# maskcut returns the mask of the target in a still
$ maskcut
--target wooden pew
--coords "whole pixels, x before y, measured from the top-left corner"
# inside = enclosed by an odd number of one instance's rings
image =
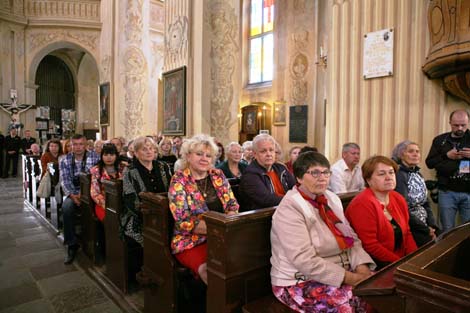
[[[353,291],[355,295],[360,296],[373,306],[379,313],[445,313],[470,312],[470,271],[468,267],[468,261],[470,257],[470,222],[460,227],[455,229],[441,238],[436,242],[430,242],[422,247],[417,251],[384,268],[369,278],[360,283]]]
[[[270,208],[246,212],[231,216],[215,212],[207,212],[205,218],[208,229],[208,271],[207,312],[240,312],[243,305],[250,312],[293,312],[289,308],[281,303],[272,295],[270,281],[270,258],[271,254],[270,241],[271,218],[275,208]],[[178,291],[188,272],[187,269],[182,268],[171,254],[170,243],[174,223],[168,205],[168,200],[166,194],[141,193],[142,211],[144,218],[143,234],[144,238],[144,262],[141,281],[152,286],[145,291],[145,312],[184,312],[181,307],[183,303],[178,297]],[[347,202],[352,198],[345,197]],[[256,311],[261,309],[265,311]]]
[[[189,269],[181,266],[174,257],[171,252],[170,242],[173,234],[174,220],[169,209],[167,193],[162,193],[158,194],[146,192],[140,194],[142,201],[142,209],[144,224],[143,232],[144,240],[144,261],[140,278],[140,282],[146,286],[144,298],[144,312],[148,313],[153,312],[157,313],[196,312],[202,308],[198,307],[204,305],[198,302],[204,302],[204,293],[200,288],[204,284],[200,281],[195,281]],[[184,292],[200,291],[200,294],[194,296],[194,301],[188,301],[189,295],[184,296]]]
[[[119,235],[120,217],[123,202],[122,199],[122,180],[115,180],[111,181],[105,180],[103,183],[106,195],[106,215],[104,220],[104,224],[106,243],[106,275],[111,282],[124,293],[129,293],[130,282],[135,281],[135,274],[139,271],[142,264],[142,247],[138,244],[134,242],[121,239]]]
[[[278,301],[272,294],[270,279],[270,265],[271,250],[270,241],[271,219],[276,208],[267,208],[258,210],[244,212],[237,215],[227,215],[215,212],[206,212],[205,219],[207,225],[208,239],[208,278],[207,313],[226,312],[239,312],[242,307],[244,312],[248,313],[279,312],[293,312],[292,310]],[[355,194],[341,195],[343,206],[347,206]]]
[[[239,312],[243,306],[255,300],[265,297],[274,298],[271,294],[270,273],[271,266],[270,261],[271,251],[270,240],[271,218],[276,208],[267,208],[258,210],[244,212],[237,215],[227,215],[216,212],[209,212],[204,215],[207,226],[208,257],[207,264],[208,277],[207,308],[207,313],[228,312]],[[277,301],[271,301],[272,307],[265,308],[274,312],[292,312],[289,308]]]
[[[80,176],[80,221],[82,229],[80,237],[81,237],[82,250],[89,259],[90,259],[94,264],[96,260],[95,255],[95,247],[97,243],[97,225],[98,221],[95,215],[94,208],[95,204],[91,196],[90,190],[91,182],[91,174],[81,173]]]

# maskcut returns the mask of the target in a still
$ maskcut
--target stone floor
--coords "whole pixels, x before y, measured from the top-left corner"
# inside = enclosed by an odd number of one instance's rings
[[[21,185],[21,178],[0,179],[0,313],[20,312],[35,313],[46,313],[50,312],[59,313],[75,312],[80,313],[103,313],[122,312],[100,289],[96,283],[92,280],[79,268],[74,265],[64,266],[63,261],[66,252],[60,243],[40,222],[33,212],[23,204],[23,197]]]

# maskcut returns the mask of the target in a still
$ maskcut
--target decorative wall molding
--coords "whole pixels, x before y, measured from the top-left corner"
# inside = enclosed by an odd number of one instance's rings
[[[89,21],[100,22],[100,11],[101,1],[81,0],[26,0],[24,14],[29,18],[52,18],[56,19],[60,18],[69,19],[76,19]],[[22,0],[18,2],[23,2]]]
[[[157,73],[161,72],[161,68],[159,69],[157,68],[158,64],[163,64],[162,59],[163,61],[164,55],[164,43],[162,42],[155,41],[151,41],[151,45],[153,64],[152,62],[151,73],[151,77],[155,77]]]
[[[102,83],[110,81],[111,79],[110,70],[111,72],[111,63],[112,59],[111,55],[105,55],[101,60],[101,64],[100,83]]]
[[[174,61],[179,57],[180,57],[187,52],[188,38],[188,18],[185,16],[178,16],[174,18],[173,23],[168,26],[167,32],[165,38],[165,47],[167,52],[167,56]]]
[[[125,93],[125,109],[124,113],[125,117],[121,123],[125,130],[125,134],[126,138],[134,138],[141,135],[141,130],[143,126],[143,118],[142,114],[143,110],[143,102],[147,87],[147,62],[142,50],[134,46],[130,46],[126,51],[124,55],[124,63],[122,77]]]
[[[291,82],[291,91],[290,93],[291,103],[295,105],[303,105],[307,103],[308,89],[308,85],[306,79],[310,67],[310,63],[307,55],[307,47],[309,44],[309,32],[303,29],[301,29],[292,34],[291,39],[292,46],[295,50],[290,55],[289,70]]]
[[[33,30],[28,33],[28,51],[30,52],[45,46],[50,43],[55,41],[62,40],[74,41],[82,45],[91,51],[96,51],[98,46],[99,37],[99,33],[95,32],[84,31],[74,30]]]
[[[231,110],[234,93],[233,76],[237,62],[237,57],[238,46],[237,42],[238,34],[238,30],[237,17],[234,9],[227,1],[217,1],[211,4],[211,9],[209,15],[209,24],[212,35],[211,46],[211,113],[210,117],[211,133],[219,138],[229,138],[229,127],[238,121],[234,115]]]
[[[151,2],[150,5],[150,20],[149,18],[150,27],[153,31],[164,32],[165,26],[165,9],[163,3],[159,2],[155,3]]]
[[[128,0],[126,3],[127,6],[126,11],[126,23],[125,32],[126,40],[130,43],[136,45],[140,45],[142,42],[143,20],[142,14],[143,6],[143,0]]]

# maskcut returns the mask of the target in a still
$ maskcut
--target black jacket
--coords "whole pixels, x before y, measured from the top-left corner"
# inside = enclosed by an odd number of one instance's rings
[[[9,135],[5,137],[5,151],[15,151],[17,155],[21,147],[21,139],[19,136],[13,137],[12,137]]]
[[[245,211],[276,206],[280,203],[282,197],[275,194],[274,186],[265,168],[259,165],[256,160],[253,160],[245,170],[241,178],[239,190],[241,204],[240,207],[240,211]],[[295,185],[296,181],[292,174],[287,169],[283,164],[277,163],[273,163],[272,168],[278,175],[286,193],[289,190]]]
[[[451,132],[447,132],[436,137],[434,139],[426,160],[426,165],[431,169],[436,169],[439,189],[444,190],[449,190],[457,192],[468,192],[470,189],[470,173],[468,179],[450,179],[450,177],[455,175],[459,171],[460,160],[452,160],[447,157],[447,152],[454,148],[454,146],[451,140]],[[470,148],[470,130],[467,130],[462,138],[461,137],[459,148],[468,147]]]

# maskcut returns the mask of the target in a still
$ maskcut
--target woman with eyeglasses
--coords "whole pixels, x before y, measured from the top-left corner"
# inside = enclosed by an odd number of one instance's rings
[[[121,233],[143,246],[142,226],[143,220],[142,214],[140,210],[140,200],[139,193],[146,192],[160,193],[168,191],[169,183],[171,178],[169,166],[164,162],[155,159],[155,144],[152,138],[146,137],[138,137],[133,141],[134,151],[134,157],[129,166],[124,169],[123,178],[123,200],[124,206],[121,215]]]
[[[229,214],[237,214],[239,207],[229,183],[221,170],[213,168],[218,149],[212,138],[206,135],[198,135],[184,141],[181,148],[181,154],[182,166],[180,170],[176,171],[171,181],[168,194],[171,212],[175,221],[173,236],[171,243],[172,252],[182,265],[191,269],[195,277],[199,277],[207,285],[207,271],[206,262],[207,258],[206,225],[202,215],[209,210]]]
[[[417,246],[413,238],[409,225],[409,218],[408,207],[405,198],[400,194],[394,190],[396,186],[396,174],[398,167],[394,161],[384,156],[373,156],[365,161],[362,167],[362,172],[365,183],[366,189],[356,196],[349,205],[346,211],[346,216],[352,226],[355,230],[362,242],[365,250],[369,253],[380,268],[398,260],[404,256],[416,250]]]
[[[327,189],[331,173],[329,161],[319,152],[306,152],[298,156],[293,168],[298,184],[283,197],[272,218],[271,240],[272,256],[271,280],[273,293],[282,303],[299,312],[366,312],[367,304],[352,294],[352,287],[371,275],[375,265],[371,258],[364,250],[358,237],[345,218],[341,201],[337,195]]]

